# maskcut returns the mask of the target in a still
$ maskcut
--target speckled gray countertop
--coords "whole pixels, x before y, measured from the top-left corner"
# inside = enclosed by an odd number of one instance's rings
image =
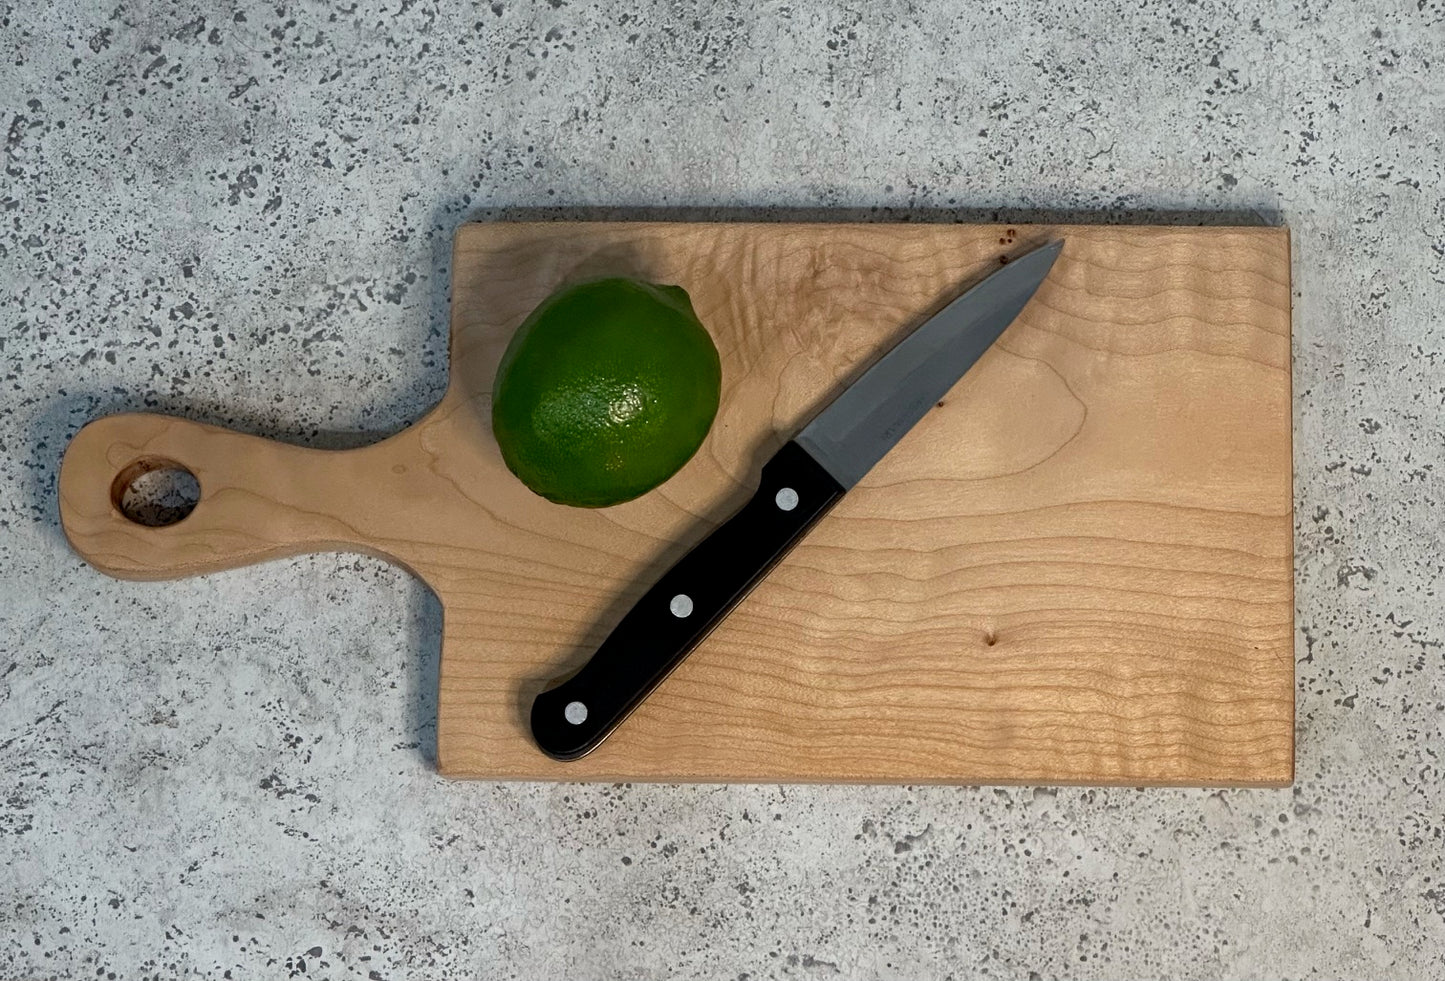
[[[634,3],[238,2],[0,2],[0,97],[5,135],[0,244],[0,976],[19,978],[1033,978],[1440,977],[1445,953],[1445,620],[1440,593],[1445,402],[1445,1],[1143,2],[977,4]],[[69,552],[57,525],[55,470],[68,440],[86,420],[120,410],[151,408],[321,447],[362,443],[413,421],[444,389],[449,236],[460,221],[501,216],[784,216],[1286,222],[1295,242],[1298,783],[1282,791],[503,785],[443,782],[430,765],[439,608],[407,574],[355,555],[306,557],[170,585],[122,583],[99,575]]]

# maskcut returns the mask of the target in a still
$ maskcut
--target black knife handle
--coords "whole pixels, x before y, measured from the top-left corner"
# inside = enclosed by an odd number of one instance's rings
[[[843,495],[846,490],[798,444],[789,441],[762,467],[760,487],[748,503],[665,573],[619,623],[578,674],[537,696],[532,705],[531,728],[538,746],[550,757],[565,761],[576,760],[594,749],[665,679]]]

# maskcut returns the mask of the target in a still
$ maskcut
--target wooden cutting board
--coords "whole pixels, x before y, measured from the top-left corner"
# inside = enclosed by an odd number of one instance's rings
[[[156,415],[111,416],[88,425],[69,447],[59,480],[63,527],[77,551],[104,572],[128,578],[176,578],[311,550],[354,549],[395,559],[431,585],[444,605],[438,756],[445,775],[494,778],[959,783],[1288,784],[1293,770],[1293,653],[1289,238],[1285,229],[834,224],[518,223],[465,225],[455,237],[451,383],[441,403],[418,424],[376,445],[349,451],[315,451]],[[541,683],[581,664],[647,584],[749,496],[762,462],[847,381],[940,304],[1008,259],[1060,235],[1068,242],[1048,281],[1004,338],[597,752],[572,764],[545,759],[529,742],[525,713]],[[613,273],[684,285],[723,356],[724,392],[715,427],[698,455],[658,492],[595,512],[558,506],[532,495],[505,469],[490,430],[490,393],[497,360],[515,326],[559,284]],[[180,462],[199,479],[202,500],[188,518],[166,528],[142,527],[121,516],[116,497],[139,468]]]

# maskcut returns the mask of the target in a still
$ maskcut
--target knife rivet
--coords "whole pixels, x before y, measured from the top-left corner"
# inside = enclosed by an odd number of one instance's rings
[[[685,594],[677,594],[671,600],[669,606],[670,612],[677,618],[686,618],[693,612],[694,606],[693,602],[689,596]]]
[[[799,504],[799,497],[797,491],[790,487],[783,487],[777,493],[775,497],[775,502],[778,508],[783,511],[791,511]]]
[[[579,725],[585,722],[588,716],[588,710],[586,705],[579,701],[572,701],[567,704],[564,709],[564,716],[567,722],[573,725]]]

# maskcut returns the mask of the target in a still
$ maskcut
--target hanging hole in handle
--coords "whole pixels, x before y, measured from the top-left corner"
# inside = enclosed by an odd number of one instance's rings
[[[111,490],[112,501],[117,511],[130,521],[146,527],[166,527],[179,523],[193,511],[200,499],[200,485],[194,474],[181,464],[165,458],[146,458],[136,461],[121,470],[113,482]]]

